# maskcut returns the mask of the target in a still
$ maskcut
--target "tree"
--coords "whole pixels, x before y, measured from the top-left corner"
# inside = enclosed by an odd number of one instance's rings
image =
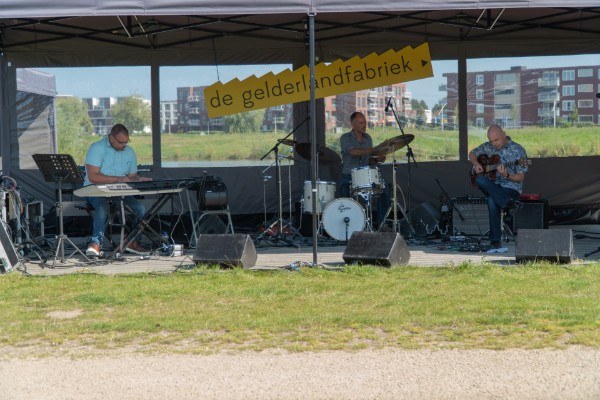
[[[130,133],[143,133],[145,128],[151,124],[151,113],[150,106],[140,97],[133,95],[121,98],[120,98],[116,104],[111,107],[111,113],[116,123],[120,123],[126,126]]]
[[[260,131],[264,119],[265,111],[264,109],[262,110],[257,110],[230,115],[223,117],[223,122],[226,132],[231,133],[256,132]]]
[[[82,150],[85,151],[86,143],[85,136],[93,134],[93,125],[88,114],[88,108],[85,102],[76,97],[58,97],[56,104],[57,124],[58,146],[59,152],[73,155],[75,158]]]

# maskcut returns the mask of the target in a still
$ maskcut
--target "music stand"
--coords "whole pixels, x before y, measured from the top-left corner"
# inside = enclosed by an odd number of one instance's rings
[[[53,262],[51,268],[55,265],[59,252],[61,261],[63,263],[65,259],[64,252],[64,243],[67,242],[75,249],[67,258],[69,258],[78,252],[84,257],[86,261],[90,261],[84,253],[64,234],[62,204],[62,184],[65,183],[83,184],[83,179],[75,162],[72,156],[68,154],[33,154],[32,156],[44,178],[46,182],[53,182],[58,184],[58,201],[56,204],[56,212],[58,219],[59,231],[59,235],[57,236],[56,249]]]

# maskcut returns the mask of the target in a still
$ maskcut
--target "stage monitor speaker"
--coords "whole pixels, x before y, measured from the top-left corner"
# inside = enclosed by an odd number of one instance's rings
[[[544,260],[560,263],[569,263],[574,260],[573,241],[571,229],[520,229],[516,242],[515,257],[517,262],[537,261]]]
[[[249,235],[241,234],[202,234],[199,235],[195,254],[193,258],[194,262],[198,264],[219,265],[223,267],[241,267],[246,269],[254,267],[257,259],[257,254],[253,243]]]
[[[7,232],[4,223],[0,221],[0,273],[4,273],[8,272],[14,268],[19,262],[19,257]]]
[[[512,229],[515,234],[521,229],[548,229],[549,209],[547,200],[543,200],[541,201],[524,201],[522,207],[512,211],[513,217],[513,225]]]
[[[406,243],[400,234],[393,232],[362,232],[356,231],[351,236],[342,257],[347,264],[355,263],[362,264],[372,264],[382,266],[402,265],[408,263],[410,259],[410,253]]]
[[[210,214],[203,217],[199,224],[197,234],[225,234],[227,231],[227,226],[219,216],[214,214]]]
[[[441,218],[441,211],[437,210],[430,202],[424,202],[411,211],[411,222],[417,236],[424,236],[432,234],[437,229],[439,229],[439,222]]]
[[[454,232],[466,235],[483,235],[487,233],[489,229],[489,219],[486,198],[464,197],[452,199],[452,224]]]

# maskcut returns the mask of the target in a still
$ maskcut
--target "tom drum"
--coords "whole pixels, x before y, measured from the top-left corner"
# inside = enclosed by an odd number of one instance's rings
[[[336,185],[334,182],[316,181],[317,197],[317,208],[316,213],[320,214],[326,205],[330,203],[335,197]],[[303,207],[303,211],[309,213],[313,213],[312,198],[312,181],[304,181]]]
[[[352,191],[355,192],[370,191],[377,192],[381,191],[384,185],[378,166],[365,166],[351,169]]]
[[[348,198],[339,198],[329,203],[324,209],[322,221],[325,231],[333,238],[340,241],[348,241],[354,231],[364,231],[366,220],[365,213],[361,205],[355,200]]]

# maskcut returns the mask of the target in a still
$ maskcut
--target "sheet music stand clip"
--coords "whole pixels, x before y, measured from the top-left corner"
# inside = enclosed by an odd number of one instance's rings
[[[58,219],[59,231],[59,235],[57,236],[56,249],[51,267],[53,269],[60,252],[60,260],[64,263],[66,258],[70,258],[76,253],[81,254],[86,261],[90,261],[86,255],[64,234],[62,204],[62,183],[69,183],[79,184],[84,183],[77,165],[71,155],[67,154],[33,154],[32,156],[44,178],[46,182],[58,183],[58,201],[56,204],[56,212]],[[74,250],[69,256],[65,258],[65,242],[72,246]]]

